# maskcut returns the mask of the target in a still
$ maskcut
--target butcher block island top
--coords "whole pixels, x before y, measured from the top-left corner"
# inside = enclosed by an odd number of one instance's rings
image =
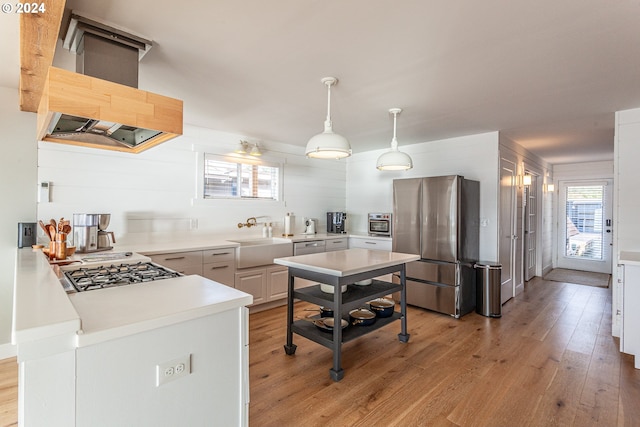
[[[297,268],[318,273],[341,277],[363,273],[382,268],[396,266],[421,259],[418,255],[357,248],[344,250],[279,258],[274,259],[274,263],[293,268]]]
[[[400,321],[399,341],[405,343],[409,340],[406,317],[406,291],[405,264],[419,259],[419,255],[355,248],[345,250],[294,256],[274,259],[274,263],[288,267],[289,279],[287,305],[287,335],[284,347],[286,355],[294,355],[297,347],[293,342],[294,333],[327,347],[333,352],[333,365],[329,372],[330,378],[338,382],[345,376],[341,364],[342,344],[360,337],[396,321]],[[395,292],[400,292],[400,312],[395,311],[390,315],[374,319],[374,323],[364,326],[349,324],[351,320],[349,310],[362,307],[369,301]],[[327,328],[326,319],[319,318],[294,320],[294,304],[297,299],[320,305],[333,311],[333,325],[345,325],[344,331],[341,327]],[[319,284],[296,289],[294,285],[295,277],[311,280]],[[390,273],[399,273],[399,280],[392,283],[374,279]],[[333,285],[334,293],[323,292],[323,284]],[[369,285],[356,285],[361,281],[368,281]],[[346,285],[345,293],[339,292]]]

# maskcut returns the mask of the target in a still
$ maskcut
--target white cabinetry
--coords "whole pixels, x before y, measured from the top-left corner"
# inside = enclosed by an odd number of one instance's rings
[[[350,236],[349,239],[349,248],[360,248],[377,250],[390,251],[392,250],[392,243],[391,239],[373,238],[362,237],[356,236]]]
[[[216,425],[233,426],[248,425],[245,415],[248,384],[245,380],[248,371],[245,323],[243,319],[245,308],[236,308],[207,316],[77,349],[76,399],[75,403],[76,423],[67,425],[102,427],[131,425],[144,426],[210,425],[214,419]],[[157,387],[156,370],[166,362],[183,357],[190,358],[192,369],[186,375]],[[69,394],[68,399],[73,402],[74,394]],[[55,425],[49,422],[41,425]]]
[[[266,301],[266,286],[267,282],[266,277],[266,268],[262,267],[263,268],[251,268],[239,270],[235,274],[235,288],[247,293],[253,295],[253,305],[260,304]]]
[[[637,327],[640,325],[640,311],[633,304],[640,300],[640,262],[621,260],[623,273],[622,282],[623,303],[622,312],[621,349],[624,353],[634,355],[634,364],[636,369],[640,369],[640,328]],[[640,253],[632,257],[640,259]]]
[[[327,252],[347,249],[348,247],[348,240],[346,237],[343,237],[339,238],[327,239],[325,245],[325,251]]]
[[[215,249],[194,251],[174,252],[150,255],[151,260],[155,263],[179,272],[186,275],[199,275],[234,288],[235,258],[235,247],[224,247]]]
[[[288,268],[283,266],[273,265],[266,268],[267,280],[267,289],[268,299],[271,300],[285,298],[288,293]]]
[[[207,278],[226,285],[229,286],[234,287],[235,260],[235,249],[231,247],[203,251],[203,276]]]
[[[235,274],[235,288],[251,294],[254,296],[253,305],[256,305],[284,298],[287,296],[288,288],[288,268],[277,265],[272,265],[268,266],[237,270]]]
[[[186,275],[202,275],[203,271],[203,264],[202,251],[189,251],[187,252],[176,252],[152,255],[150,257],[154,263],[161,265]]]

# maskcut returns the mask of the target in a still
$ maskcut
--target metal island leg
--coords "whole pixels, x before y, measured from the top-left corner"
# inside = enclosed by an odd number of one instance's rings
[[[292,329],[293,319],[293,315],[294,303],[293,299],[294,281],[294,277],[291,273],[291,269],[289,269],[288,279],[289,279],[288,287],[287,306],[287,341],[284,347],[285,352],[287,355],[291,355],[295,354],[297,347],[293,342],[293,333]]]
[[[341,367],[341,356],[342,334],[342,298],[341,285],[338,281],[334,286],[334,318],[333,339],[333,366],[330,370],[330,377],[336,382],[341,380],[344,376],[344,371]]]
[[[401,316],[402,314],[401,323],[401,332],[402,333],[398,334],[399,341],[406,343],[409,341],[410,336],[407,332],[407,327],[406,304],[406,269],[405,264],[401,264],[400,276],[402,288],[401,291]]]

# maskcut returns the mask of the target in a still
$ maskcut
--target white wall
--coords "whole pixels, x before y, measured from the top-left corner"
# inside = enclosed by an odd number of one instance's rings
[[[393,179],[402,178],[437,176],[458,174],[468,179],[479,181],[481,194],[480,207],[481,223],[486,224],[480,227],[480,258],[488,260],[497,260],[497,226],[498,186],[497,182],[498,172],[498,131],[483,134],[459,137],[410,145],[404,145],[399,148],[412,157],[414,168],[404,172],[380,171],[376,169],[376,159],[387,150],[377,150],[356,154],[348,159],[347,172],[347,203],[348,227],[350,232],[367,234],[367,213],[372,212],[392,212],[393,189],[392,184]]]
[[[0,194],[2,198],[2,205],[0,212],[0,359],[12,356],[16,353],[10,343],[11,336],[13,287],[15,260],[15,250],[17,246],[17,222],[33,222],[36,218],[36,181],[37,147],[35,139],[36,129],[36,114],[19,111],[19,94],[16,88],[0,87],[0,119],[2,154],[0,158]]]
[[[251,217],[266,216],[258,222],[274,222],[274,235],[282,234],[284,214],[292,211],[296,218],[296,232],[303,232],[303,217],[318,218],[320,231],[326,229],[326,211],[344,210],[346,202],[345,162],[307,159],[304,155],[304,148],[271,142],[261,142],[265,160],[281,161],[284,169],[284,201],[229,200],[193,201],[196,189],[198,155],[192,148],[203,149],[210,153],[224,155],[232,152],[240,139],[249,139],[244,136],[230,134],[185,124],[184,135],[137,155],[44,142],[39,142],[38,165],[38,181],[51,181],[51,202],[38,204],[38,218],[44,220],[63,217],[71,219],[74,213],[111,213],[110,229],[116,233],[116,241],[138,240],[150,232],[180,232],[213,233],[225,236],[252,236],[261,234],[261,227],[237,229],[237,224]]]

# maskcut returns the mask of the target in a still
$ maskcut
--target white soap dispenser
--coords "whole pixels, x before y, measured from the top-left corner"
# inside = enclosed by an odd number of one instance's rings
[[[266,238],[268,235],[267,223],[266,222],[263,224],[262,233],[262,237]]]
[[[267,233],[267,237],[271,238],[272,236],[273,229],[272,228],[272,224],[270,223],[268,224]]]

